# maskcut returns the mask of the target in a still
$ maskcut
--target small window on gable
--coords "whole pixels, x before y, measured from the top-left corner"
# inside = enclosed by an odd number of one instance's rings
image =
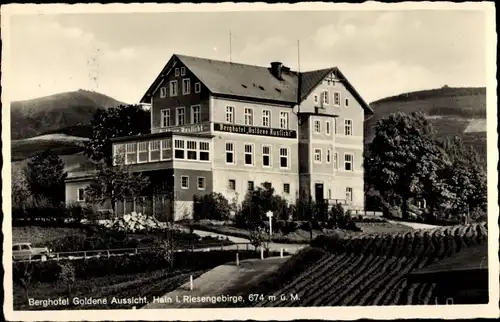
[[[178,77],[180,75],[179,68],[175,68],[175,77]]]
[[[167,95],[167,88],[165,87],[161,87],[160,90],[160,98],[165,98]]]
[[[201,91],[201,84],[200,82],[196,82],[195,85],[195,93],[200,93]]]
[[[181,67],[181,72],[180,70],[181,76],[185,76],[186,74],[186,68],[185,67]]]

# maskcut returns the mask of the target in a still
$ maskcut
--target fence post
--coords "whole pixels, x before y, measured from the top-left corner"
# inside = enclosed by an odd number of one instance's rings
[[[263,261],[264,257],[264,249],[261,245],[260,251],[261,249],[261,258]]]
[[[57,261],[59,261],[60,260],[59,253],[56,254]]]
[[[29,254],[29,263],[31,263],[32,259],[31,254]]]
[[[110,253],[108,249],[107,252],[107,257],[110,258]]]
[[[246,251],[248,251],[249,245],[247,242],[246,247]]]
[[[84,258],[86,261],[87,258],[86,251],[84,251]]]
[[[239,266],[239,253],[236,253],[236,266]]]
[[[138,249],[136,247],[135,249],[135,253],[137,256],[138,252]]]
[[[280,258],[283,258],[283,248],[281,248],[280,251]]]
[[[193,277],[194,276],[190,275],[190,290],[193,290]]]

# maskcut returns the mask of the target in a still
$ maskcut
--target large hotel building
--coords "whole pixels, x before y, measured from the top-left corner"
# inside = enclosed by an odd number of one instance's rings
[[[193,57],[175,54],[169,61],[143,96],[141,103],[151,105],[151,134],[118,138],[113,141],[113,154],[121,154],[132,170],[148,174],[155,183],[162,183],[175,195],[173,217],[178,220],[191,212],[194,196],[214,192],[222,193],[230,202],[241,202],[248,190],[261,185],[271,185],[278,193],[294,204],[298,198],[344,203],[349,208],[360,210],[364,209],[363,164],[363,126],[365,118],[374,113],[337,67],[297,73],[279,62],[272,62],[269,67],[255,66]],[[88,183],[89,175],[69,175],[66,187],[67,202],[83,201],[83,190]],[[117,212],[141,211],[133,200],[116,204]]]

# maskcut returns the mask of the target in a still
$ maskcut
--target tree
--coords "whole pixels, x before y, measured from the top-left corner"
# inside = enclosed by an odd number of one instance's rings
[[[13,275],[14,279],[14,282],[21,286],[23,288],[25,297],[27,304],[29,301],[29,288],[31,285],[32,278],[33,272],[33,267],[31,263],[21,263],[20,265],[16,267],[16,270]]]
[[[71,262],[66,262],[64,263],[58,263],[59,271],[57,277],[59,282],[66,286],[67,288],[68,296],[70,296],[71,298],[72,292],[72,287],[75,282],[75,269]]]
[[[65,185],[64,181],[67,175],[67,174],[64,170],[64,164],[60,157],[50,150],[47,150],[37,154],[29,160],[25,169],[25,176],[28,189],[32,193],[35,198],[44,197],[54,204],[64,201]]]
[[[473,148],[465,145],[460,137],[449,137],[441,141],[441,146],[446,152],[450,160],[450,165],[447,171],[447,175],[446,179],[452,193],[456,196],[452,203],[453,215],[467,214],[469,212],[485,212],[487,204],[487,183],[486,172],[482,165],[483,163],[478,154]]]
[[[116,214],[115,209],[115,205],[117,201],[122,201],[126,199],[136,199],[140,204],[142,201],[139,197],[144,189],[149,185],[149,178],[144,176],[140,173],[133,173],[124,163],[123,157],[119,156],[116,161],[116,165],[114,166],[102,163],[98,164],[98,170],[93,180],[90,185],[85,191],[86,198],[92,203],[103,204],[110,202],[114,214]]]
[[[88,157],[97,162],[103,161],[110,166],[112,162],[112,146],[111,139],[117,137],[137,135],[150,133],[151,128],[150,112],[145,110],[139,105],[122,105],[114,108],[104,109],[98,109],[91,120],[91,124],[93,132],[92,136],[85,147],[85,153]]]
[[[442,161],[443,153],[434,140],[432,126],[421,113],[413,113],[409,115],[402,113],[395,113],[384,119],[378,121],[375,127],[375,137],[369,145],[367,156],[364,164],[368,188],[373,188],[378,191],[385,200],[392,206],[400,204],[403,217],[408,217],[408,207],[410,200],[424,193],[432,185],[437,191],[441,184],[435,181],[439,178],[435,173],[442,168]]]

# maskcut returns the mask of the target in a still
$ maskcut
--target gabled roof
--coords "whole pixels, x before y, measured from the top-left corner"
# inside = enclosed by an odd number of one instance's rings
[[[283,70],[281,80],[277,79],[271,72],[271,68],[196,57],[174,54],[143,97],[140,103],[150,103],[152,94],[160,83],[162,78],[168,74],[177,60],[181,63],[195,75],[209,90],[212,94],[236,97],[257,99],[295,105],[300,101],[304,100],[311,92],[329,73],[334,72],[340,76],[346,86],[361,104],[367,113],[373,114],[373,111],[336,67],[300,73],[288,70]]]

